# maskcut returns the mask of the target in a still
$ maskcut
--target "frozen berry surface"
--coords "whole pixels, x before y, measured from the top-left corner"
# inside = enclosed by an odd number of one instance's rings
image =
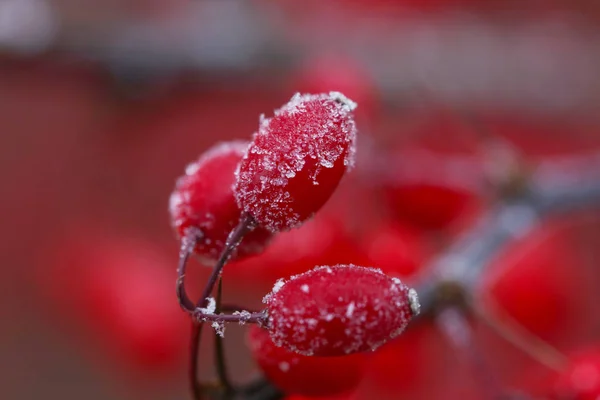
[[[416,292],[405,285],[398,279],[389,277],[377,269],[357,266],[351,265],[322,266],[286,280],[278,280],[271,293],[264,297],[269,316],[268,327],[275,344],[304,355],[327,356],[335,356],[373,350],[401,333],[414,315],[420,311]]]
[[[173,226],[180,237],[184,238],[190,229],[196,229],[198,233],[198,239],[194,252],[207,263],[214,262],[219,256],[224,247],[225,242],[232,229],[240,222],[241,212],[236,203],[233,192],[234,173],[248,146],[248,142],[240,141],[220,142],[205,152],[194,162],[188,165],[184,175],[177,180],[175,189],[170,198],[169,208]],[[237,250],[236,256],[240,257],[261,252],[270,237],[270,233],[259,227],[247,235]]]
[[[235,193],[238,204],[262,226],[273,232],[288,230],[298,226],[317,212],[331,196],[346,171],[354,165],[356,130],[353,114],[356,104],[337,91],[328,94],[306,95],[296,94],[289,102],[276,111],[272,118],[261,117],[259,127],[238,169]]]

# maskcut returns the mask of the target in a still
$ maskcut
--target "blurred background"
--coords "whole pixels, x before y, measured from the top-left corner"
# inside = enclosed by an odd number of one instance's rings
[[[186,397],[185,368],[188,326],[175,301],[174,282],[178,244],[169,225],[167,202],[177,176],[207,147],[220,140],[251,137],[261,113],[269,114],[297,92],[340,91],[359,103],[359,176],[388,177],[396,151],[416,144],[455,158],[476,155],[482,135],[504,138],[531,159],[594,151],[600,146],[598,107],[600,103],[600,4],[590,0],[143,0],[0,0],[0,180],[2,184],[0,248],[2,329],[0,333],[0,390],[2,399],[169,399]],[[252,365],[242,345],[231,345],[231,366],[242,379],[252,375]],[[455,168],[454,185],[471,190],[478,163]],[[234,285],[225,294],[233,301],[255,301],[261,295]],[[415,165],[415,176],[427,175],[436,166]],[[233,327],[229,341],[243,343],[242,331]],[[205,270],[194,268],[199,287]],[[432,216],[435,229],[444,216]]]

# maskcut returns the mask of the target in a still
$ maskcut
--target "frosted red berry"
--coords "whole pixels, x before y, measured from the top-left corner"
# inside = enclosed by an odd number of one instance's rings
[[[258,224],[273,232],[284,231],[298,226],[321,208],[334,192],[344,174],[354,163],[356,129],[353,114],[356,104],[338,92],[332,92],[328,94],[306,95],[296,94],[289,102],[276,111],[272,118],[261,118],[259,129],[239,166],[235,191],[236,198],[240,207],[254,218]]]
[[[387,276],[377,269],[351,265],[343,265],[318,267],[305,273],[292,277],[289,281],[280,280],[275,284],[273,291],[264,298],[268,314],[268,327],[271,337],[275,344],[304,355],[325,356],[336,356],[355,353],[375,349],[401,333],[414,315],[420,311],[416,292],[405,285],[398,279]]]
[[[295,394],[313,397],[318,396],[327,396],[350,392],[357,387],[362,378],[367,359],[364,353],[354,354],[349,356],[335,357],[322,357],[304,356],[275,345],[271,339],[268,331],[253,324],[248,331],[248,344],[254,359],[268,380],[275,386],[287,394]]]
[[[241,212],[235,200],[233,192],[233,186],[235,178],[235,171],[248,146],[248,142],[240,141],[218,143],[201,155],[198,160],[188,165],[185,174],[177,180],[175,189],[170,198],[169,208],[173,226],[181,238],[185,237],[189,229],[197,229],[200,235],[195,248],[195,253],[208,262],[212,262],[218,258],[222,251],[228,235],[239,222],[241,217]],[[238,257],[261,252],[270,237],[270,233],[263,229],[257,228],[246,236],[234,254]]]

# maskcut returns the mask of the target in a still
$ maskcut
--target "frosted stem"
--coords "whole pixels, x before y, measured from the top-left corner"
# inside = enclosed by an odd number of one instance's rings
[[[239,244],[244,236],[255,228],[256,224],[253,219],[253,218],[248,215],[243,215],[238,224],[230,233],[227,239],[223,250],[215,265],[199,301],[196,304],[196,308],[206,306],[208,299],[213,290],[224,267]]]
[[[190,256],[193,252],[198,240],[201,238],[202,234],[199,229],[191,228],[187,230],[187,231],[185,236],[181,239],[181,244],[179,256],[179,261],[177,271],[178,277],[177,279],[176,290],[179,303],[183,310],[189,312],[193,312],[195,308],[194,303],[187,294],[185,287],[185,279],[187,263]]]
[[[232,230],[227,239],[223,250],[215,265],[203,292],[195,307],[192,302],[191,308],[186,308],[188,312],[191,312],[195,317],[193,321],[190,350],[190,364],[189,377],[191,384],[193,400],[201,400],[202,396],[202,386],[199,382],[198,377],[198,351],[200,347],[201,331],[204,321],[221,322],[239,322],[246,316],[238,315],[225,315],[210,313],[205,311],[209,303],[210,296],[221,274],[223,268],[245,235],[254,229],[256,225],[253,219],[249,215],[243,214],[237,226]],[[185,273],[185,261],[183,264],[183,271],[180,276]]]

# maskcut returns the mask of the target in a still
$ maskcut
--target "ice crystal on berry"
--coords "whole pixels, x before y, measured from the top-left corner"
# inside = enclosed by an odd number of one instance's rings
[[[235,176],[235,171],[248,146],[248,142],[238,141],[219,143],[200,156],[198,160],[188,165],[185,174],[177,180],[176,187],[170,197],[169,208],[173,226],[182,240],[192,241],[187,236],[194,231],[196,244],[194,251],[202,259],[208,263],[214,262],[222,251],[229,233],[238,223],[241,217],[241,211],[237,205],[233,192],[233,187]],[[243,256],[261,252],[271,235],[262,228],[257,228],[247,236],[242,244],[238,247],[236,255]]]
[[[396,278],[390,278],[377,269],[350,265],[338,265],[333,267],[323,266],[290,278],[285,284],[276,285],[276,289],[264,298],[269,316],[269,329],[274,343],[303,355],[334,356],[375,349],[401,332],[413,316],[418,313],[418,300],[414,291],[410,289]],[[311,287],[310,294],[302,288],[306,286]]]
[[[294,228],[309,218],[329,199],[345,172],[354,165],[356,130],[352,112],[357,105],[340,93],[332,92],[328,94],[295,94],[287,104],[275,111],[273,118],[261,118],[259,127],[236,173],[238,178],[235,188],[235,195],[240,207],[255,218],[258,223],[273,232]]]

